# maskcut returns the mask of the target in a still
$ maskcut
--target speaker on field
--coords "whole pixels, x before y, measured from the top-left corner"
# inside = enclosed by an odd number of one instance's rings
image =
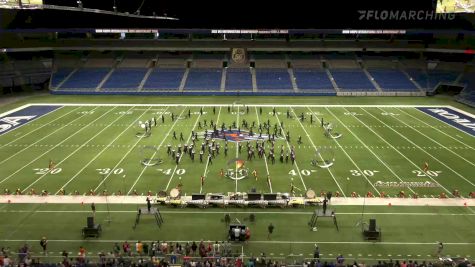
[[[94,217],[87,217],[87,227],[90,228],[94,228]]]
[[[376,219],[370,219],[369,222],[369,226],[368,231],[372,232],[376,231]]]

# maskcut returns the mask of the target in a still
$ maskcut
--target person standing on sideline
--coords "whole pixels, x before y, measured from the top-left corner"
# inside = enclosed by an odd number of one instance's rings
[[[319,248],[317,244],[315,244],[314,257],[314,259],[319,259],[320,257],[320,252]]]
[[[91,208],[93,215],[94,218],[95,216],[96,211],[96,207],[93,201],[91,204]]]
[[[148,213],[152,212],[151,211],[151,201],[149,197],[147,197],[147,200],[146,198]]]
[[[443,243],[438,241],[437,244],[437,251],[436,256],[440,257],[443,250]]]
[[[46,237],[42,237],[42,239],[40,241],[40,246],[42,247],[43,251],[43,252],[46,256],[47,252],[47,247],[48,239],[47,241]]]
[[[324,197],[323,204],[323,214],[325,215],[326,214],[327,204],[328,200],[325,198]]]
[[[273,234],[274,227],[272,223],[270,223],[268,227],[268,239],[270,239],[272,232]]]

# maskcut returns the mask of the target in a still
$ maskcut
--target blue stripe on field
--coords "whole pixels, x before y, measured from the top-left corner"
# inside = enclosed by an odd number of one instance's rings
[[[0,135],[4,134],[30,122],[62,107],[63,106],[59,106],[56,105],[52,106],[30,106],[2,117],[0,117]]]
[[[450,108],[434,107],[429,108],[425,107],[419,107],[418,109],[427,114],[448,124],[473,136],[475,136],[475,120],[474,118],[461,113],[454,110]]]

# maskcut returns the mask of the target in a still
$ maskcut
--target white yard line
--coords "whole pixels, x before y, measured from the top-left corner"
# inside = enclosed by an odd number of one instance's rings
[[[12,158],[24,151],[30,148],[36,144],[50,136],[66,127],[87,114],[84,114],[79,117],[71,121],[70,123],[66,124],[63,126],[44,136],[28,146],[17,152],[5,159],[0,162],[0,165]],[[79,107],[75,109],[72,111],[79,109]],[[98,108],[97,106],[94,110]],[[6,145],[8,145],[7,143]]]
[[[59,243],[120,243],[124,241],[123,239],[119,240],[101,239],[91,239],[87,240],[81,239],[48,239],[48,242]],[[311,241],[289,241],[281,240],[283,241],[269,240],[252,240],[246,242],[250,243],[263,244],[315,244],[316,242],[315,240]],[[348,244],[363,245],[374,246],[374,242],[360,241],[316,241],[320,244]],[[378,242],[377,245],[425,245],[433,247],[435,246],[435,242]],[[41,240],[33,239],[0,239],[1,242],[38,242]],[[475,242],[444,242],[445,245],[451,245],[470,246],[475,245]],[[167,240],[167,242],[172,243],[183,243],[197,241],[195,240]],[[156,242],[156,240],[141,240],[141,242],[151,243],[152,242]]]
[[[387,163],[383,161],[380,157],[375,154],[373,150],[369,148],[369,146],[364,143],[358,136],[341,121],[330,109],[326,108],[329,113],[336,119],[340,122],[340,124],[344,126],[361,144],[379,160],[390,172],[402,182],[403,182],[399,175],[398,175],[391,169]],[[413,189],[409,187],[408,189],[413,193],[415,194],[415,190],[414,192]],[[315,114],[313,111],[311,112]]]
[[[238,176],[237,169],[237,164],[235,164],[235,191],[237,194],[238,190],[238,183],[237,174]],[[239,105],[237,105],[238,109],[237,110],[237,122],[236,127],[237,125],[238,129],[240,128],[239,119],[240,112]],[[239,145],[239,141],[236,141],[235,146],[236,144],[236,161],[238,160],[239,156],[239,151],[238,149]]]
[[[137,145],[143,138],[144,137],[139,137],[137,141],[135,143],[124,155],[119,161],[111,170],[112,170],[116,169]],[[99,188],[108,178],[114,172],[110,171],[109,173],[104,176],[104,177],[98,185],[94,190],[95,193]],[[146,110],[141,116],[147,112]],[[151,107],[152,106],[148,107],[151,108]]]
[[[396,133],[400,136],[402,137],[414,146],[441,164],[471,185],[474,186],[475,186],[475,184],[470,181],[467,179],[462,175],[456,171],[454,170],[443,162],[438,159],[415,143],[405,136],[403,135],[399,132],[390,127],[388,127],[388,125],[378,118],[363,108],[360,108],[372,117],[374,118]]]
[[[356,119],[368,129],[372,132],[388,145],[395,151],[403,157],[417,169],[423,172],[423,171],[420,166],[419,166],[416,164],[406,156],[397,149],[390,143],[384,138],[368,126],[356,116],[355,115],[351,115]],[[452,195],[452,194],[448,189],[443,186],[437,181],[430,176],[426,176],[430,179],[435,183],[439,185],[442,188],[449,194]],[[348,109],[344,108],[346,112],[349,112]]]
[[[220,115],[222,107],[220,107],[218,113],[218,115],[217,120],[215,124],[218,129],[219,125],[218,122],[219,124]],[[205,169],[203,175],[203,177],[206,177],[207,175],[207,171],[209,164],[209,160],[207,160],[206,163]],[[203,185],[204,184],[200,183],[200,194],[202,193]]]
[[[85,142],[83,144],[79,145],[77,149],[76,149],[67,156],[57,163],[55,167],[59,166],[69,158],[75,154],[76,152],[85,147],[86,143],[87,144],[94,139],[109,127],[109,126],[103,128],[93,136]],[[49,174],[47,171],[46,173],[42,175],[29,185],[22,190],[22,194],[23,193],[32,186],[42,179],[48,174]],[[117,108],[115,107],[114,107],[104,114],[101,117],[107,114],[113,110]],[[113,121],[114,122],[116,121],[125,115],[126,114],[124,114],[120,116]],[[131,109],[130,107],[129,111]]]
[[[41,126],[13,140],[8,143],[1,146],[0,147],[1,148],[2,148],[11,144],[37,131],[46,126],[50,125],[54,122],[68,115],[76,110],[80,108],[81,107],[77,107],[68,112]],[[62,107],[50,112],[49,112],[35,119],[38,119],[55,111],[57,111],[63,108],[64,107]],[[22,126],[30,124],[30,125],[34,123],[34,122],[30,123],[26,123],[14,129],[15,130],[16,130]]]
[[[98,153],[72,177],[63,185],[60,188],[55,194],[57,195],[60,191],[60,190],[65,188],[70,183],[80,174],[92,163],[104,152],[120,137],[131,127],[140,119],[140,117],[144,115],[147,111],[145,111],[131,123],[130,123],[128,127],[126,128],[117,136],[106,146]],[[132,106],[132,108],[127,111],[129,111],[134,108]]]
[[[212,104],[182,104],[184,103],[176,104],[171,103],[169,104],[143,104],[121,103],[97,103],[93,104],[89,103],[36,103],[27,105],[24,107],[31,106],[97,106],[127,106],[150,107],[148,106],[157,107],[182,107],[186,105],[188,107],[227,107],[233,103],[229,103],[219,104],[218,103]],[[430,108],[434,107],[445,108],[450,108],[473,118],[475,118],[475,115],[469,113],[449,105],[380,105],[344,104],[335,104],[331,105],[325,104],[296,104],[290,106],[295,107],[304,107],[302,108],[311,107],[377,107],[410,107],[415,108],[419,107]],[[246,104],[246,106],[253,107],[289,107],[289,104]],[[204,97],[203,99],[209,100],[209,97]]]
[[[178,165],[177,163],[173,171],[165,189],[165,191],[167,191],[171,182],[172,181],[178,167]],[[192,131],[196,128],[197,122],[198,124],[200,117],[201,119],[201,113],[200,113],[197,118],[193,126]],[[192,136],[192,134],[191,132],[186,142],[187,146],[188,145],[190,140]],[[181,153],[178,162],[180,162],[182,157],[183,157],[184,153]]]
[[[448,134],[441,130],[436,127],[432,126],[431,124],[427,123],[420,119],[415,116],[411,115],[410,113],[406,112],[400,108],[397,108],[399,111],[421,122],[433,129],[434,129],[448,137],[473,150],[475,150],[473,147],[465,143],[460,140],[455,138],[451,135]],[[430,117],[441,122],[444,122],[442,121],[437,119],[417,109],[418,111],[422,113],[426,116]],[[452,125],[448,124],[446,124],[450,126]],[[453,127],[454,126],[450,127],[453,128]]]
[[[187,108],[183,108],[182,112],[179,114],[175,121],[172,125],[167,133],[160,143],[157,150],[152,154],[151,158],[154,158],[157,153],[162,146],[165,141],[168,137],[171,132],[174,128],[177,123],[178,123],[179,119],[185,110]],[[139,175],[127,193],[128,196],[138,182],[147,168],[150,167],[147,165],[143,167],[143,168]]]
[[[380,193],[373,184],[364,173],[361,169],[356,163],[353,159],[340,144],[337,139],[333,139],[333,140],[342,151],[353,164],[361,174],[366,180],[368,184],[370,184],[373,188],[378,194],[379,195]],[[317,149],[309,135],[303,125],[298,118],[293,108],[292,107],[292,111],[296,117],[297,120],[301,126],[304,130],[306,134],[313,146],[316,152],[317,150]],[[318,122],[318,118],[316,114],[307,106],[307,109],[314,114]],[[323,159],[320,154],[321,159],[323,160]],[[341,187],[339,185],[339,187],[341,191]],[[329,167],[328,170],[330,170]]]
[[[264,155],[265,166],[266,168],[267,176],[271,175],[270,174],[267,161],[267,157]],[[260,121],[258,111],[256,106],[255,109],[257,120],[258,126],[260,123]],[[269,178],[268,183],[270,189],[270,192],[273,193],[271,180]],[[264,141],[264,145],[265,147],[265,143]]]
[[[393,118],[412,129],[421,135],[422,135],[428,139],[442,147],[446,148],[445,149],[461,159],[471,165],[475,167],[475,164],[467,159],[461,156],[457,153],[456,153],[452,150],[442,145],[442,144],[430,137],[413,127],[409,125],[395,116],[390,116]],[[385,112],[383,109],[379,108],[381,111]],[[450,136],[444,133],[446,135],[450,137]],[[453,140],[457,140],[457,141],[459,140],[455,139]]]
[[[168,210],[160,210],[160,213],[165,214],[264,214],[287,215],[303,215],[307,216],[315,213],[313,212],[300,212],[298,211],[292,212],[284,211],[286,212],[278,211],[208,211],[190,211]],[[386,213],[382,212],[365,212],[365,215],[378,215],[405,216],[475,216],[475,214],[471,213],[427,213],[405,212],[390,212]],[[90,210],[0,210],[0,213],[69,213],[73,214],[82,213],[90,213]],[[137,210],[97,210],[96,213],[130,213],[137,214]],[[335,214],[339,216],[346,215],[350,216],[355,215],[361,215],[361,212],[338,212]]]
[[[301,181],[305,191],[307,191],[307,188],[304,181],[297,163],[297,159],[295,158],[294,164],[296,168]],[[285,131],[282,126],[281,122],[277,113],[276,113],[275,117],[276,117],[278,124],[281,129],[284,134],[285,132]],[[291,151],[291,147],[289,143],[285,137],[286,142],[289,152]],[[343,194],[344,196],[344,191]]]
[[[36,161],[46,154],[54,149],[59,146],[70,138],[74,136],[78,133],[82,131],[85,127],[81,128],[81,129],[70,135],[45,152],[35,158],[16,171],[5,178],[1,181],[0,180],[0,184],[9,179],[14,175],[22,170],[28,166],[32,163]],[[83,117],[88,114],[83,114],[71,122],[71,123],[82,118]],[[100,117],[98,118],[97,118],[93,121],[91,123],[95,121],[100,118]],[[92,110],[94,110],[100,107],[97,107]],[[108,113],[106,113],[101,116],[101,117],[104,115]]]

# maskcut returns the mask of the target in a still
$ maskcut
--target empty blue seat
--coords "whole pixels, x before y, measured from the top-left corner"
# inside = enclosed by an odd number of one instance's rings
[[[184,89],[187,90],[219,90],[221,86],[222,74],[222,69],[190,69],[186,82]]]
[[[228,68],[226,74],[226,81],[225,86],[226,90],[252,90],[253,88],[252,81],[252,77],[251,73],[249,69],[232,69]]]
[[[59,69],[54,73],[53,73],[51,81],[51,87],[55,88],[56,87],[73,71],[73,69],[65,68],[63,69]]]
[[[334,91],[333,86],[325,70],[317,69],[294,69],[294,75],[296,79],[297,87],[303,90],[311,90],[330,91]]]
[[[258,89],[281,89],[294,90],[291,82],[289,73],[288,73],[287,69],[256,69],[256,80]]]
[[[418,91],[417,87],[399,70],[390,70],[374,69],[369,71],[371,75],[380,86],[383,91]]]
[[[106,76],[110,69],[106,68],[85,68],[77,71],[61,86],[61,89],[95,89]]]
[[[178,90],[180,86],[185,70],[186,69],[173,69],[157,68],[152,71],[144,85],[143,90]]]
[[[334,79],[341,91],[375,91],[376,89],[363,71],[359,69],[354,69],[350,70],[346,69],[332,69],[331,72]]]
[[[147,71],[147,68],[122,68],[120,69],[116,69],[110,76],[104,84],[103,83],[102,89],[106,90],[111,89],[124,89],[137,90],[139,86]]]

